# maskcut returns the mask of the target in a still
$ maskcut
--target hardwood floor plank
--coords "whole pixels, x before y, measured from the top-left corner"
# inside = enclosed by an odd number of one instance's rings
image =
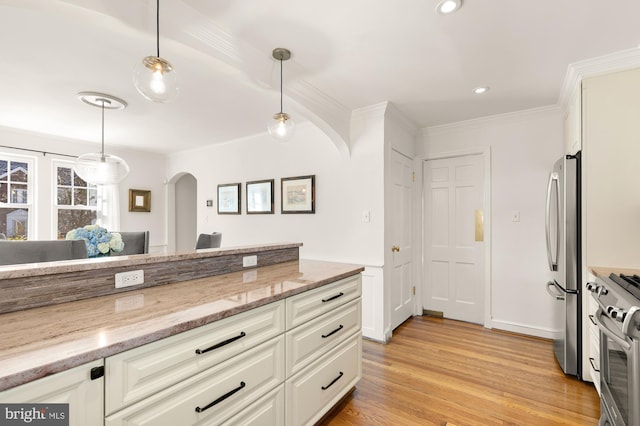
[[[597,425],[600,411],[598,395],[593,385],[563,374],[554,357],[552,343],[548,340],[486,329],[478,325],[432,317],[414,317],[394,331],[393,339],[387,345],[365,340],[363,344],[363,378],[351,396],[345,400],[333,416],[322,422],[328,425],[447,425],[451,426],[480,425],[573,425],[578,426]]]

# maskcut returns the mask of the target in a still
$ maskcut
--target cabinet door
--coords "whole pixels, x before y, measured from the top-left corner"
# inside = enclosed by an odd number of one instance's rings
[[[284,381],[284,336],[282,335],[200,373],[105,418],[105,426],[140,426],[213,425],[219,424],[242,410],[248,405],[278,386]]]
[[[104,420],[104,408],[103,401],[104,377],[92,380],[90,376],[92,368],[103,366],[103,359],[96,361],[62,372],[1,392],[0,393],[0,403],[54,403],[69,404],[69,426],[78,426],[102,425]]]
[[[145,398],[236,355],[244,352],[258,344],[284,332],[284,302],[280,301],[212,323],[208,325],[130,350],[106,358],[106,414],[108,415]]]
[[[286,299],[286,329],[289,330],[293,328],[317,317],[361,296],[361,274],[357,275],[296,295]]]
[[[564,123],[564,131],[565,153],[568,154],[574,154],[582,149],[582,93],[581,84],[579,83],[571,98]]]
[[[286,410],[286,425],[311,425],[319,420],[358,382],[362,375],[362,337],[357,333],[292,378],[286,381],[285,386]]]
[[[351,302],[300,326],[286,333],[286,351],[287,377],[290,377],[355,333],[361,334],[361,302],[359,298]]]

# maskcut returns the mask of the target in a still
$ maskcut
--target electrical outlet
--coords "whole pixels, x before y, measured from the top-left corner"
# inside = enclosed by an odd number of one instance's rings
[[[251,256],[244,256],[243,259],[243,267],[246,267],[257,266],[257,255],[253,255]]]
[[[135,285],[144,284],[144,270],[134,270],[136,271],[131,271],[119,273],[115,273],[115,288],[121,288]]]

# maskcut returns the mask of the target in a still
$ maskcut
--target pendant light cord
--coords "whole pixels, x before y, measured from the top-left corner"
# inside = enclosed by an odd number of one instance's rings
[[[280,90],[281,94],[280,99],[280,104],[281,108],[280,109],[280,113],[283,113],[283,60],[284,59],[280,58]]]
[[[105,101],[107,101],[103,99],[101,100],[102,106],[101,108],[102,112],[102,124],[101,143],[101,159],[103,162],[105,158],[104,151],[104,119]]]
[[[157,32],[156,30],[157,50],[157,55],[158,59],[160,57],[159,48],[159,27],[160,19],[159,4],[159,0],[157,0],[157,5],[156,22],[156,26]]]

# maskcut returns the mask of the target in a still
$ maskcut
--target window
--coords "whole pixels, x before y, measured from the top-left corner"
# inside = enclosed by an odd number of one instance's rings
[[[33,176],[32,176],[34,160],[29,157],[11,156],[0,153],[0,231],[7,239],[27,239],[29,234],[29,224],[32,213],[32,188]]]
[[[57,239],[64,239],[68,231],[76,228],[95,223],[97,218],[97,189],[96,185],[90,184],[85,181],[76,174],[71,165],[64,164],[61,162],[56,164],[55,168],[56,178],[56,198],[57,220]]]

